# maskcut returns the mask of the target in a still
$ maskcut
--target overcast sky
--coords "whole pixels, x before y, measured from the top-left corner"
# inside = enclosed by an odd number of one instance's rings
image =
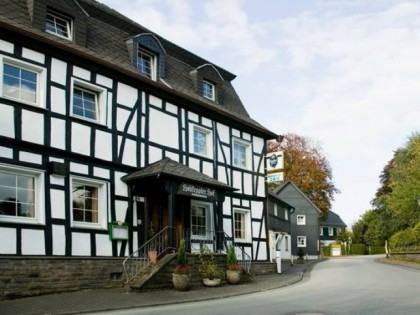
[[[279,134],[295,133],[320,143],[332,168],[335,185],[342,192],[336,196],[332,210],[339,214],[349,227],[371,206],[370,202],[379,186],[379,176],[386,163],[392,158],[394,150],[404,145],[411,134],[420,129],[420,1],[373,0],[140,0],[98,0],[178,45],[237,75],[233,83],[244,105],[253,118],[272,131]]]

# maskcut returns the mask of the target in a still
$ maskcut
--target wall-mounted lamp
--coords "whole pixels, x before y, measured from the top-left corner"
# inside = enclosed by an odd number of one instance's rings
[[[284,135],[279,135],[276,137],[276,141],[279,143],[281,143],[284,139]]]

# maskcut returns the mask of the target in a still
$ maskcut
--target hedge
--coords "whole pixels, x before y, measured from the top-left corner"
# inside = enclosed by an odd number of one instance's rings
[[[353,255],[365,255],[366,253],[366,248],[365,244],[351,244],[350,249],[350,254]]]

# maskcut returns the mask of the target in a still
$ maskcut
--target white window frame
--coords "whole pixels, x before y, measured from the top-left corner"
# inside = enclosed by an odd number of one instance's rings
[[[289,209],[285,208],[284,210],[285,214],[285,220],[289,220]]]
[[[212,130],[196,125],[192,124],[190,127],[190,152],[191,152],[198,155],[203,156],[210,158],[213,158],[213,135]],[[195,131],[202,132],[200,133],[205,133],[206,137],[206,145],[205,143],[206,149],[206,153],[204,154],[200,152],[196,152],[195,150],[194,135]]]
[[[212,240],[213,238],[214,231],[213,230],[214,226],[213,225],[213,204],[209,202],[200,201],[196,200],[191,200],[191,238],[195,240]],[[205,209],[205,216],[206,231],[205,235],[193,234],[192,223],[193,223],[192,216],[193,210],[192,212],[192,207],[195,207],[193,206],[204,207]]]
[[[251,167],[251,143],[241,140],[234,138],[232,144],[232,165],[243,169],[250,169]],[[241,146],[245,148],[245,160],[244,158],[245,165],[242,165],[235,163],[236,157],[236,153],[235,146],[237,145]]]
[[[19,60],[1,55],[0,56],[0,96],[11,100],[30,105],[39,107],[44,108],[46,107],[46,69],[42,67],[37,66],[30,63]],[[30,101],[5,95],[3,87],[4,82],[4,64],[8,64],[15,67],[20,68],[24,70],[36,73],[37,77],[36,92],[35,102]]]
[[[298,214],[296,218],[297,222],[297,225],[306,225],[306,215]]]
[[[297,236],[297,247],[307,247],[307,240],[306,236]]]
[[[38,170],[30,168],[13,166],[5,164],[0,163],[0,171],[11,174],[18,175],[30,176],[34,178],[35,202],[34,217],[23,217],[4,215],[0,214],[0,222],[20,223],[27,224],[45,224],[45,212],[44,183],[44,178],[45,176],[43,171]]]
[[[152,80],[156,81],[157,75],[157,56],[151,52],[142,48],[138,47],[137,56],[137,62],[136,67],[140,72],[140,73],[144,75]],[[148,72],[142,71],[139,67],[140,62],[138,62],[142,59],[140,55],[144,55],[150,58],[150,73]]]
[[[232,217],[233,223],[233,235],[235,242],[243,242],[250,243],[252,239],[251,228],[251,217],[250,210],[237,208],[234,208],[233,211],[233,219]],[[244,223],[245,237],[242,238],[236,237],[235,218],[235,213],[239,213],[243,215],[244,215]]]
[[[216,88],[215,84],[212,83],[206,80],[203,80],[202,89],[202,95],[203,97],[212,101],[215,101],[215,94]]]
[[[45,24],[45,31],[50,34],[52,34],[56,36],[70,40],[72,40],[73,36],[73,21],[71,17],[67,16],[56,11],[51,9],[47,9],[47,14]],[[65,23],[67,31],[67,36],[60,34],[56,31],[51,30],[47,28],[48,19],[48,15],[50,15],[59,20]],[[56,21],[54,23],[56,26]]]
[[[70,109],[71,116],[80,119],[87,121],[98,123],[106,126],[107,118],[107,90],[103,88],[98,86],[76,78],[72,78],[71,83]],[[73,105],[74,89],[76,88],[83,90],[96,95],[95,103],[96,113],[96,119],[91,119],[80,115],[74,114],[73,109]]]
[[[277,218],[278,214],[278,206],[275,202],[274,204],[273,211],[274,216],[276,216]]]
[[[328,230],[328,236],[334,236],[334,229],[331,227],[329,227]]]
[[[109,201],[109,186],[107,182],[75,176],[70,176],[70,200],[71,226],[73,227],[93,229],[98,229],[107,230],[107,223],[108,209],[110,204]],[[98,188],[98,222],[96,223],[77,221],[74,220],[73,215],[73,183],[76,182],[85,185],[96,187]]]

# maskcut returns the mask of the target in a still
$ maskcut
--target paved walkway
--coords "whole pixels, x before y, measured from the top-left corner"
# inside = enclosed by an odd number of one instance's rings
[[[255,276],[253,282],[243,283],[236,285],[231,285],[224,283],[219,287],[213,288],[201,286],[193,287],[190,291],[182,292],[171,289],[138,293],[127,293],[122,289],[93,290],[64,293],[24,298],[13,300],[0,301],[0,315],[36,315],[45,314],[52,315],[77,314],[89,312],[112,310],[188,302],[204,300],[224,298],[232,296],[257,292],[283,287],[296,283],[302,279],[305,271],[309,270],[317,261],[303,263],[292,266],[282,263],[282,274],[275,274]]]

